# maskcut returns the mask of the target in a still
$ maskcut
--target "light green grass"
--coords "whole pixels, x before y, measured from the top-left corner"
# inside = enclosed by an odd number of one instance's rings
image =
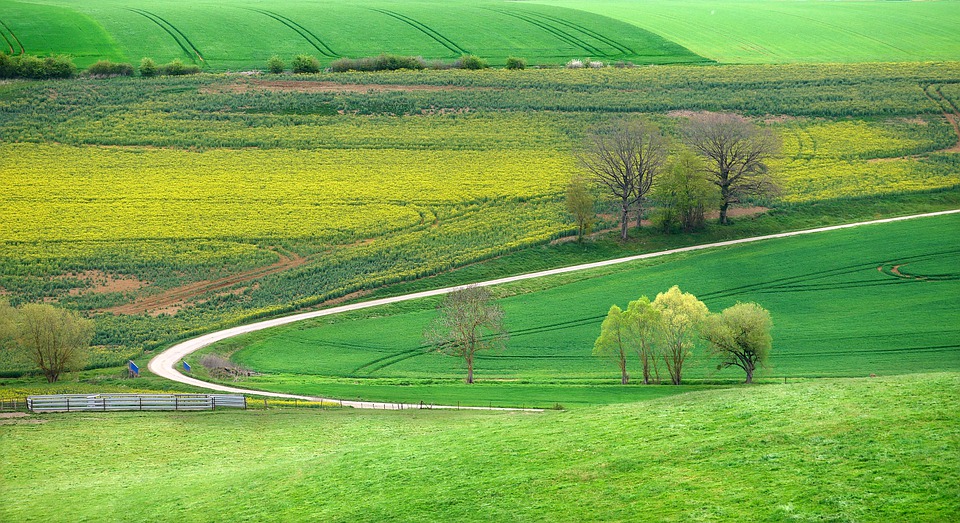
[[[421,336],[435,315],[436,299],[394,306],[257,333],[222,345],[238,361],[266,374],[248,382],[254,387],[312,394],[337,393],[369,399],[413,400],[425,390],[375,385],[427,386],[437,396],[419,399],[430,402],[461,401],[483,404],[496,400],[512,406],[539,400],[538,406],[623,401],[619,387],[600,387],[614,394],[606,399],[602,391],[584,387],[618,379],[616,369],[590,355],[605,311],[614,303],[622,306],[644,294],[651,297],[675,284],[701,297],[714,312],[740,301],[756,301],[770,310],[775,323],[772,367],[763,375],[769,379],[788,377],[856,376],[960,369],[960,313],[955,306],[960,295],[960,218],[954,215],[797,237],[670,257],[609,269],[507,286],[498,292],[513,295],[502,300],[511,337],[505,352],[480,355],[475,368],[477,380],[512,380],[511,387],[468,387],[451,382],[462,376],[462,361],[431,352]],[[698,354],[685,376],[699,380],[735,380],[743,377],[733,370],[718,372],[703,354]],[[556,395],[545,402],[543,387]],[[566,382],[577,387],[555,387]]]
[[[0,421],[0,482],[9,501],[0,505],[0,520],[9,521],[547,521],[950,521],[960,512],[956,493],[960,488],[960,378],[955,372],[890,378],[824,380],[813,383],[756,386],[724,391],[701,392],[626,405],[536,415],[424,411],[383,412],[276,410],[254,412],[61,414]]]
[[[716,2],[698,0],[637,2],[622,0],[545,0],[535,3],[502,2],[365,0],[360,2],[253,1],[237,0],[206,5],[184,0],[142,2],[56,0],[0,1],[0,16],[30,53],[62,53],[74,55],[83,67],[99,58],[122,59],[135,62],[146,55],[163,62],[176,58],[197,62],[210,70],[237,70],[265,67],[266,59],[275,53],[289,60],[298,53],[314,54],[325,64],[340,56],[361,57],[385,52],[450,60],[464,53],[477,54],[500,66],[508,56],[521,56],[533,64],[560,65],[573,58],[642,63],[686,63],[712,60],[724,63],[867,62],[954,60],[960,53],[960,41],[954,28],[960,25],[960,4],[951,0],[928,2],[815,2],[747,0]]]
[[[960,3],[955,1],[911,2],[864,1],[857,2],[740,0],[728,1],[683,0],[638,2],[627,0],[537,0],[542,4],[572,8],[601,14],[636,25],[680,44],[698,54],[722,63],[862,62],[952,60],[960,54],[960,37],[955,29],[960,23]]]

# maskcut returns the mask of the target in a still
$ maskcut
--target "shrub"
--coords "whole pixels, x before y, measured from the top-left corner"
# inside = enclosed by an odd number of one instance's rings
[[[13,62],[15,69],[15,76],[22,78],[40,79],[44,77],[44,65],[41,59],[35,56],[29,55],[23,55],[18,57],[14,57]]]
[[[108,60],[101,60],[90,66],[86,71],[87,74],[91,76],[111,77],[118,76],[131,76],[133,73],[133,65],[126,63],[115,63]]]
[[[589,61],[588,64],[590,68],[599,69],[599,68],[603,68],[604,66],[603,62],[599,61]]]
[[[506,69],[511,70],[522,70],[526,68],[526,63],[524,59],[520,58],[512,57],[508,57],[506,61]]]
[[[318,73],[320,70],[320,63],[315,57],[308,55],[297,55],[292,62],[292,72],[299,74],[303,74]]]
[[[464,55],[454,63],[454,67],[461,69],[472,70],[479,70],[489,67],[488,63],[484,60],[474,55]]]
[[[267,64],[267,68],[270,73],[275,74],[280,74],[284,72],[286,66],[283,60],[278,56],[275,55],[268,59]]]
[[[16,68],[11,57],[4,53],[0,52],[0,78],[13,78],[16,74]]]
[[[584,65],[583,61],[578,59],[573,59],[566,63],[566,68],[571,69],[581,69],[585,66]]]
[[[43,74],[42,78],[70,78],[76,75],[77,68],[69,57],[61,55],[50,56],[43,59]]]
[[[171,62],[158,67],[158,74],[163,75],[176,76],[196,74],[200,72],[199,66],[192,64],[184,64],[180,59],[176,59]]]
[[[151,77],[156,76],[158,72],[157,67],[155,63],[152,59],[148,58],[143,58],[140,63],[139,70],[141,77]]]
[[[633,68],[636,66],[632,62],[626,61],[621,60],[614,63],[613,66],[616,68]]]
[[[359,71],[377,71],[406,69],[415,70],[421,70],[427,67],[427,63],[421,57],[390,55],[386,54],[382,54],[376,57],[368,57],[356,59],[345,58],[339,59],[331,63],[330,70],[334,72]]]

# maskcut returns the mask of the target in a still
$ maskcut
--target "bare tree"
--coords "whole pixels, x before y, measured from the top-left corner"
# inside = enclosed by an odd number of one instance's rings
[[[595,220],[594,199],[586,180],[581,176],[575,175],[570,181],[567,187],[566,194],[566,207],[568,212],[574,219],[578,228],[577,242],[582,242],[585,235],[589,233]]]
[[[730,204],[740,202],[742,197],[768,195],[777,192],[777,186],[769,177],[766,161],[779,153],[779,143],[771,131],[759,128],[746,119],[735,114],[701,113],[690,118],[683,130],[684,142],[705,160],[707,170],[713,183],[720,189],[720,224],[728,224],[727,212]]]
[[[466,383],[473,383],[474,358],[477,352],[504,347],[508,336],[503,324],[503,309],[493,302],[490,292],[486,287],[469,286],[446,295],[438,310],[440,315],[425,334],[428,343],[435,346],[438,352],[463,358],[467,367]]]
[[[657,174],[665,161],[667,154],[666,140],[656,126],[644,121],[639,120],[622,122],[589,133],[584,150],[576,154],[582,168],[587,171],[592,179],[620,202],[621,240],[627,240],[629,213],[635,206],[638,214],[638,225],[643,213],[643,204]]]
[[[31,361],[41,370],[49,383],[55,383],[63,372],[81,367],[88,355],[88,348],[94,334],[94,321],[82,318],[75,312],[57,308],[47,304],[26,304],[20,310],[20,322],[18,328],[17,342],[26,352]]]

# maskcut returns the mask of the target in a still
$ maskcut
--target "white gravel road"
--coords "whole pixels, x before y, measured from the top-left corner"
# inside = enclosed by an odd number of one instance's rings
[[[261,391],[206,382],[181,374],[175,367],[188,355],[215,342],[243,334],[314,318],[421,298],[446,294],[467,287],[463,285],[362,302],[276,318],[214,332],[176,344],[151,359],[148,366],[149,370],[156,375],[178,382],[217,391],[279,398],[335,402],[344,406],[368,409],[412,409],[421,408],[491,410],[486,407],[462,407],[446,405],[427,405],[352,401]],[[833,226],[740,239],[668,250],[507,277],[473,284],[479,286],[489,286],[631,262],[673,254],[775,239],[906,220],[960,213],[958,209],[952,210]],[[526,410],[522,409],[494,409],[493,410]]]

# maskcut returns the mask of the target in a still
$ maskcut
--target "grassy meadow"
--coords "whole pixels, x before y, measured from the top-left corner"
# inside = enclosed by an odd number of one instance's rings
[[[508,285],[498,289],[510,337],[505,351],[480,354],[475,362],[475,378],[486,385],[463,385],[463,361],[431,352],[422,337],[435,315],[436,298],[350,313],[256,333],[222,342],[212,350],[230,353],[235,361],[264,374],[245,381],[251,387],[277,391],[403,402],[547,407],[619,402],[664,394],[672,387],[619,387],[617,367],[590,354],[610,304],[622,306],[642,295],[652,297],[675,284],[701,298],[714,313],[739,301],[755,301],[769,309],[774,320],[774,349],[770,367],[759,376],[768,380],[960,371],[960,313],[955,306],[960,296],[960,217],[953,215],[777,240],[631,263],[626,265]],[[718,370],[701,351],[685,366],[688,383],[729,383],[744,379],[740,369]],[[637,361],[631,361],[631,374],[640,375]]]
[[[204,521],[215,520],[354,521],[638,521],[781,521],[788,520],[877,521],[950,521],[960,513],[957,497],[960,456],[960,384],[956,372],[755,386],[733,390],[705,391],[635,403],[539,414],[420,411],[365,412],[279,409],[247,412],[49,415],[0,420],[0,451],[5,456],[0,475],[5,494],[16,501],[0,504],[0,519],[11,521]]]
[[[360,2],[260,2],[237,0],[208,5],[182,0],[168,0],[163,3],[59,0],[5,0],[0,3],[4,52],[72,55],[83,68],[99,59],[137,62],[145,55],[164,62],[177,58],[216,71],[263,68],[268,57],[277,54],[289,60],[302,53],[315,55],[324,65],[340,57],[359,57],[390,53],[451,60],[465,54],[475,54],[501,66],[510,55],[527,59],[530,63],[557,66],[571,59],[591,58],[605,62],[626,61],[643,64],[716,62],[725,63],[835,63],[954,60],[960,50],[954,29],[960,20],[960,12],[955,1],[915,2],[767,2],[758,0],[713,2],[699,0],[636,2],[617,0],[546,0],[533,3],[501,2],[364,0]]]

